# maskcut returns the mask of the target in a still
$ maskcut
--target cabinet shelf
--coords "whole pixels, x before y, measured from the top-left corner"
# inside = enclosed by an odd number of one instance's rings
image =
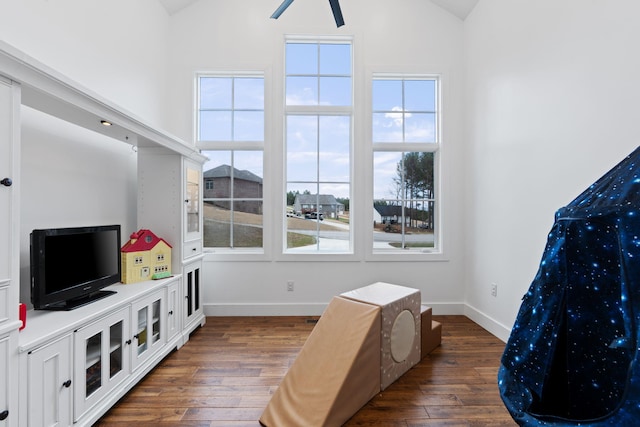
[[[101,356],[100,352],[100,348],[92,350],[90,351],[92,352],[87,352],[86,357],[85,365],[87,370],[88,369],[90,368],[94,365],[100,361]]]

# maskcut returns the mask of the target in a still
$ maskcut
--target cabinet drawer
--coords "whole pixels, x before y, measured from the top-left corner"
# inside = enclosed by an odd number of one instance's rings
[[[201,254],[202,250],[202,244],[201,240],[192,240],[194,241],[185,242],[183,247],[184,249],[183,255],[183,259],[186,259],[191,257],[197,255]]]

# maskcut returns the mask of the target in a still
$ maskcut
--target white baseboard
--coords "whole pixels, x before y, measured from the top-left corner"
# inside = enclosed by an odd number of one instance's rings
[[[463,314],[501,340],[506,343],[511,333],[511,328],[504,325],[482,312],[469,305],[465,305],[465,309]]]
[[[267,303],[263,304],[259,303],[249,304],[204,304],[203,309],[206,316],[320,316],[324,311],[327,305],[326,303],[306,303],[284,304],[271,304]]]
[[[320,316],[327,307],[327,303],[305,303],[283,304],[264,304],[257,303],[253,304],[204,304],[203,309],[206,316]],[[432,307],[434,315],[465,315],[465,305],[460,303],[437,303],[423,302],[423,304]]]
[[[203,309],[206,316],[320,316],[326,308],[327,303],[306,303],[284,304],[264,304],[257,303],[253,304],[204,304]],[[485,314],[467,304],[461,303],[436,303],[424,302],[422,303],[433,308],[433,314],[438,315],[465,315],[504,342],[506,342],[510,334],[510,328],[506,327]]]

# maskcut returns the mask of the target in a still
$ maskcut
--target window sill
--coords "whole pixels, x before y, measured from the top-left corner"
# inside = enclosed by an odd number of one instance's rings
[[[378,250],[367,254],[364,261],[371,262],[445,262],[449,260],[445,253],[438,251],[419,252],[417,251],[398,252],[398,249],[388,250],[390,251]]]
[[[206,249],[203,255],[205,262],[321,262],[435,262],[446,262],[450,260],[445,253],[437,251],[423,252],[405,252],[377,250],[364,256],[353,253],[325,252],[306,253],[293,251],[282,253],[272,256],[261,250],[241,249],[233,250],[217,249]]]
[[[247,262],[267,261],[271,261],[270,257],[261,249],[230,249],[222,248],[218,249],[208,248],[204,250],[204,262],[230,261]]]

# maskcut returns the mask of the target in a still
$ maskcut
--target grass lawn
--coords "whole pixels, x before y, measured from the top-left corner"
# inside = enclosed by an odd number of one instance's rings
[[[230,211],[207,204],[204,204],[204,247],[230,247]],[[263,215],[240,212],[234,212],[234,248],[263,247]],[[292,248],[315,244],[316,240],[313,236],[289,231],[287,235],[287,247]],[[318,222],[299,218],[287,217],[288,230],[315,230]],[[320,230],[337,230],[326,221],[320,223]]]

